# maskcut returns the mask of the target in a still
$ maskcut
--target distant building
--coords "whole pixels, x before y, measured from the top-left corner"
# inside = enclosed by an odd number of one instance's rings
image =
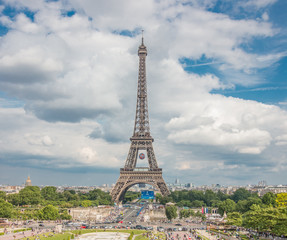
[[[263,187],[267,186],[267,182],[264,180],[258,182],[258,186]]]
[[[142,183],[137,184],[139,185],[139,188],[145,188],[146,184]]]
[[[192,183],[189,183],[185,184],[185,187],[188,188],[192,188],[193,186],[193,184]]]
[[[25,186],[25,187],[28,186],[32,186],[31,180],[29,175],[26,181]]]

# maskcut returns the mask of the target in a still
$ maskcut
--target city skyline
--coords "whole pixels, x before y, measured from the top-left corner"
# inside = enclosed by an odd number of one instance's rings
[[[264,179],[271,184],[286,184],[287,157],[287,80],[286,17],[287,2],[282,0],[241,0],[236,2],[215,0],[197,1],[113,1],[98,2],[89,0],[84,1],[4,0],[1,2],[0,31],[0,184],[19,185],[29,174],[34,185],[90,185],[116,182],[120,168],[125,162],[134,125],[138,71],[137,49],[141,42],[141,29],[145,30],[145,44],[149,53],[146,61],[150,126],[154,142],[155,155],[166,182],[171,182],[178,177],[184,182],[191,182],[197,185],[209,185],[215,182],[219,184],[240,185],[252,184]]]

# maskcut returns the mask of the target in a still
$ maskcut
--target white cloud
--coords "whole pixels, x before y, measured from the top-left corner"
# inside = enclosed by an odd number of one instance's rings
[[[151,0],[141,1],[126,0],[126,1],[119,2],[115,0],[111,0],[99,2],[96,3],[92,0],[80,1],[82,0],[71,0],[71,5],[77,10],[82,11],[89,16],[93,17],[93,22],[96,28],[102,29],[104,31],[109,31],[121,29],[125,29],[132,30],[137,27],[146,26],[150,25],[151,26],[155,23],[154,20],[156,17],[154,12],[157,6],[161,4]]]
[[[269,16],[267,12],[265,12],[262,14],[262,18],[264,21],[268,21],[269,20]]]
[[[267,6],[270,5],[275,4],[273,3],[277,2],[277,0],[249,0],[244,4],[242,5],[249,6],[254,6],[258,8],[262,8]]]
[[[85,147],[80,150],[80,154],[83,162],[86,163],[91,164],[96,162],[97,160],[97,152],[92,149],[88,147]]]
[[[25,136],[24,136],[28,143],[32,145],[41,145],[48,146],[53,145],[53,142],[51,138],[47,135],[32,134],[26,133]]]
[[[280,135],[276,137],[276,145],[287,145],[287,134],[283,134],[285,135]]]
[[[266,131],[264,131],[257,129],[246,130],[246,131],[235,129],[231,129],[231,132],[220,129],[212,128],[212,126],[200,126],[194,129],[178,131],[169,135],[169,139],[177,143],[192,144],[212,145],[229,147],[230,146],[235,150],[241,153],[259,154],[270,144],[271,138],[270,134]]]
[[[274,130],[274,124],[284,132],[287,132],[286,123],[287,117],[286,112],[282,111],[278,107],[266,105],[252,101],[224,97],[219,95],[199,95],[191,97],[184,94],[186,103],[179,116],[171,118],[166,127],[169,133],[169,139],[175,143],[208,145],[217,146],[224,146],[240,153],[259,154],[271,144],[274,137],[281,133]],[[181,109],[182,102],[174,101],[174,109]],[[171,103],[173,100],[172,96],[168,97]],[[183,96],[183,94],[178,95]]]
[[[0,135],[2,140],[0,151],[4,155],[17,153],[21,153],[24,160],[27,154],[31,156],[25,161],[33,161],[36,167],[40,167],[41,161],[46,158],[45,162],[51,167],[76,167],[79,163],[81,166],[114,167],[120,167],[120,161],[129,145],[125,144],[119,144],[110,148],[112,144],[106,142],[101,140],[90,139],[88,136],[91,130],[98,125],[96,122],[85,121],[78,124],[60,123],[62,124],[53,124],[41,121],[33,116],[27,114],[21,109],[4,109],[0,109],[1,118],[0,122],[1,126],[1,131]],[[13,159],[22,162],[21,156],[18,156],[20,159]]]
[[[49,136],[45,135],[42,139],[42,143],[47,146],[53,145],[53,141],[52,140]]]

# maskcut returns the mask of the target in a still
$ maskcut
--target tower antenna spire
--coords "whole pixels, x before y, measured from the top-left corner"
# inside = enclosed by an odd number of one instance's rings
[[[144,38],[143,34],[144,30],[142,28],[141,32],[142,30],[142,45],[144,45]]]

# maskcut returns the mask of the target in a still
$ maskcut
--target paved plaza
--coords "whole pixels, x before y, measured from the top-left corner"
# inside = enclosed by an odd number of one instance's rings
[[[96,233],[84,234],[78,237],[77,239],[82,240],[127,240],[130,234],[129,233],[111,232],[100,232]]]

